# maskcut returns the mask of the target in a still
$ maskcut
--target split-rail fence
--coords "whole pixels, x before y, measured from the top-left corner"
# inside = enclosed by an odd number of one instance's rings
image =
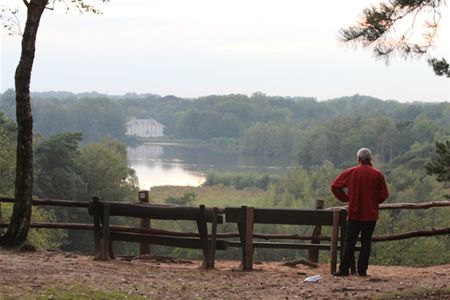
[[[238,247],[242,249],[242,253],[240,269],[246,271],[252,270],[254,248],[291,249],[307,249],[309,262],[318,263],[318,252],[325,250],[330,251],[330,272],[336,271],[337,255],[345,238],[346,214],[345,207],[323,208],[323,200],[316,200],[315,209],[298,209],[242,207],[208,208],[203,205],[198,207],[152,204],[149,203],[148,191],[140,191],[139,195],[140,203],[124,203],[101,201],[95,196],[91,202],[50,199],[34,199],[32,204],[38,206],[55,206],[87,209],[87,213],[92,216],[93,223],[62,223],[32,222],[30,228],[89,230],[94,232],[94,240],[95,258],[103,260],[115,257],[113,244],[115,240],[140,243],[140,254],[150,254],[150,244],[187,248],[201,249],[203,254],[202,268],[214,268],[215,250],[225,250],[229,247]],[[254,224],[314,225],[310,235],[257,233],[253,232]],[[393,241],[416,237],[423,237],[450,234],[450,228],[433,229],[385,235],[373,236],[373,242]],[[190,220],[197,225],[198,232],[180,232],[151,228],[151,219],[176,220]],[[426,209],[434,207],[450,207],[450,201],[435,201],[422,203],[406,203],[382,204],[378,207],[382,210],[411,209]],[[110,216],[120,216],[140,219],[140,226],[135,227],[110,224]],[[217,233],[218,225],[225,222],[237,224],[237,232]],[[321,234],[322,226],[331,226],[331,236],[326,236]],[[0,202],[13,203],[14,198],[0,197]],[[6,228],[9,224],[2,223],[0,206],[0,228]],[[298,242],[277,242],[277,240],[295,240]]]

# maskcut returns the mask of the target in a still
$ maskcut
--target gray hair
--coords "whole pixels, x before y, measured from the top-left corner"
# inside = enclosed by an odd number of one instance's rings
[[[369,163],[372,159],[372,152],[367,148],[362,148],[358,150],[357,155],[357,160],[360,161],[369,161]]]

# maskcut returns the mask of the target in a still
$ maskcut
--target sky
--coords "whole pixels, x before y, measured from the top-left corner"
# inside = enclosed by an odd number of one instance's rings
[[[435,76],[424,58],[416,60],[395,58],[387,65],[384,61],[375,59],[370,51],[346,46],[338,41],[338,29],[355,24],[364,7],[378,3],[378,0],[336,0],[316,1],[281,0],[112,0],[105,4],[91,0],[102,11],[102,15],[82,14],[75,12],[64,13],[57,2],[55,9],[44,12],[38,34],[31,86],[32,91],[96,92],[118,95],[130,92],[159,94],[190,98],[211,95],[264,93],[273,96],[293,96],[313,97],[322,100],[357,94],[404,102],[417,101],[450,101],[450,79]],[[20,57],[20,37],[10,37],[2,30],[1,41],[1,92],[14,86],[14,71]],[[443,10],[443,24],[430,55],[450,59],[450,19],[449,6]],[[22,0],[1,0],[7,5],[17,7],[24,12]],[[25,20],[22,14],[22,27]]]

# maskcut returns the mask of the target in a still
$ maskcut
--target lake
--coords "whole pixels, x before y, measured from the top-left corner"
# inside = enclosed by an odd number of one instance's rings
[[[149,143],[140,145],[133,147],[128,147],[128,157],[132,168],[136,170],[137,175],[141,189],[149,189],[154,186],[168,185],[191,186],[200,186],[205,180],[207,174],[213,171],[232,172],[252,172],[272,174],[277,174],[289,167],[291,163],[289,159],[266,159],[250,156],[246,156],[239,153],[222,152],[217,150],[212,149],[206,145],[183,144],[171,143]]]

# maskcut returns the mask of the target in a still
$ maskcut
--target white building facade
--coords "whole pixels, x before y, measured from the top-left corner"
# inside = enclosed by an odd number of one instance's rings
[[[164,135],[164,130],[165,126],[153,119],[132,119],[125,124],[126,128],[126,136],[135,136],[144,138],[148,138],[163,137]]]

